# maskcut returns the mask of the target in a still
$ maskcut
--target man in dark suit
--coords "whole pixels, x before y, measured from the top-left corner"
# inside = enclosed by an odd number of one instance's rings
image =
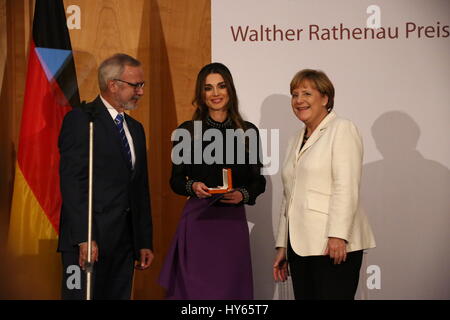
[[[62,202],[58,251],[62,253],[63,270],[62,299],[85,299],[85,273],[80,271],[78,266],[84,269],[87,258],[89,124],[91,118],[94,122],[93,195],[92,261],[94,261],[93,292],[92,299],[129,299],[131,295],[132,281],[134,269],[147,269],[153,260],[152,243],[152,226],[146,151],[146,141],[143,125],[123,112],[135,108],[143,94],[144,76],[142,67],[139,61],[125,54],[117,54],[103,61],[98,70],[98,77],[101,94],[92,102],[68,113],[64,119],[59,139],[60,159],[60,179]]]

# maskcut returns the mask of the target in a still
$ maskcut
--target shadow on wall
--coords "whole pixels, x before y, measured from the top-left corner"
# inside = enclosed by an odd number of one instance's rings
[[[80,97],[80,101],[84,100],[89,101],[94,100],[99,93],[97,73],[98,67],[95,57],[92,53],[80,50],[78,48],[74,48],[73,51],[74,60],[76,64],[76,68],[78,85]]]
[[[274,299],[275,286],[272,274],[272,267],[275,254],[274,248],[275,244],[274,236],[277,232],[278,222],[280,212],[282,189],[281,180],[279,175],[284,157],[285,152],[289,138],[297,132],[301,125],[292,112],[290,105],[290,97],[286,95],[275,94],[266,98],[261,107],[261,121],[258,126],[260,130],[279,129],[279,156],[275,153],[273,146],[277,141],[270,141],[270,131],[268,134],[268,146],[262,146],[267,149],[266,153],[273,158],[278,158],[279,168],[276,175],[269,176],[265,176],[267,181],[265,193],[258,197],[255,206],[247,206],[247,216],[249,223],[254,224],[250,235],[253,270],[255,299]]]
[[[380,116],[372,125],[372,132],[377,148],[384,157],[380,160],[364,165],[361,191],[363,206],[366,210],[376,238],[377,248],[370,250],[366,258],[368,265],[376,265],[380,267],[381,281],[380,289],[365,289],[369,299],[450,299],[450,258],[448,254],[448,245],[450,241],[450,170],[438,162],[424,158],[416,148],[421,132],[419,126],[408,114],[398,111],[391,111]],[[435,148],[449,148],[446,144]],[[361,290],[367,283],[360,283]],[[361,273],[366,272],[362,268]]]
[[[177,126],[177,116],[173,83],[177,77],[171,74],[168,45],[171,43],[170,34],[165,34],[164,29],[166,25],[164,8],[159,0],[145,1],[142,13],[142,20],[138,50],[138,58],[144,62],[149,55],[149,63],[144,66],[144,72],[148,76],[150,85],[146,88],[146,93],[140,107],[133,113],[145,126],[147,122],[148,163],[153,227],[153,243],[155,256],[150,269],[135,273],[134,284],[134,299],[140,300],[145,299],[165,299],[165,290],[159,285],[157,280],[166,254],[168,250],[175,232],[186,197],[179,196],[170,191],[169,180],[172,165],[171,156],[172,144],[170,138],[171,133]],[[144,108],[148,108],[149,113],[144,112]],[[184,48],[181,44],[180,51]],[[145,23],[148,19],[149,24]]]

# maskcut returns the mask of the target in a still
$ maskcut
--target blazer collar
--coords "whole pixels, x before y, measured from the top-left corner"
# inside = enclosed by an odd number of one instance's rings
[[[95,99],[94,103],[98,104],[99,114],[98,118],[99,120],[109,133],[109,136],[113,137],[114,142],[121,151],[124,161],[128,163],[128,159],[122,144],[120,135],[114,120],[99,96]],[[135,146],[136,161],[135,165],[136,167],[137,159],[135,140],[135,128],[131,123],[130,118],[125,112],[125,119],[127,123],[128,128],[133,139],[133,143]],[[128,168],[131,169],[131,167]]]
[[[302,129],[299,135],[297,142],[296,149],[297,159],[309,148],[325,133],[327,129],[330,122],[337,117],[336,113],[332,110],[321,122],[317,128],[314,131],[305,144],[300,152],[297,151],[300,147],[304,136],[306,132],[306,126]]]

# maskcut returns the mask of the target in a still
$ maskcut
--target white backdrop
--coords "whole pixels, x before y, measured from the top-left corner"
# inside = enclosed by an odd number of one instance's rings
[[[290,109],[289,82],[299,69],[312,68],[323,70],[333,82],[336,90],[335,109],[338,114],[355,122],[362,134],[365,146],[362,199],[377,240],[377,248],[368,251],[363,262],[357,299],[450,299],[450,259],[448,246],[450,242],[450,124],[450,1],[446,0],[322,0],[312,1],[290,0],[212,0],[212,60],[226,64],[233,74],[243,116],[261,129],[280,129],[280,167],[284,157],[287,141],[302,126]],[[279,171],[275,175],[267,176],[267,191],[259,198],[255,207],[248,207],[248,220],[253,226],[251,236],[256,299],[293,298],[290,284],[275,285],[271,279],[274,239],[278,224],[282,188]],[[364,40],[364,28],[381,22],[373,40],[370,31]],[[371,5],[376,5],[375,11],[367,9]]]

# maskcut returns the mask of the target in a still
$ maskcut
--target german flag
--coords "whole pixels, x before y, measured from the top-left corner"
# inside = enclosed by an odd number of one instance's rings
[[[61,273],[60,256],[56,253],[61,201],[58,170],[59,166],[58,137],[64,116],[71,108],[79,105],[79,95],[74,62],[63,2],[62,0],[37,0],[35,6],[32,38],[30,42],[27,75],[17,157],[8,244],[9,255],[14,266],[10,271],[15,293],[19,298],[34,299],[50,299],[59,298]]]

